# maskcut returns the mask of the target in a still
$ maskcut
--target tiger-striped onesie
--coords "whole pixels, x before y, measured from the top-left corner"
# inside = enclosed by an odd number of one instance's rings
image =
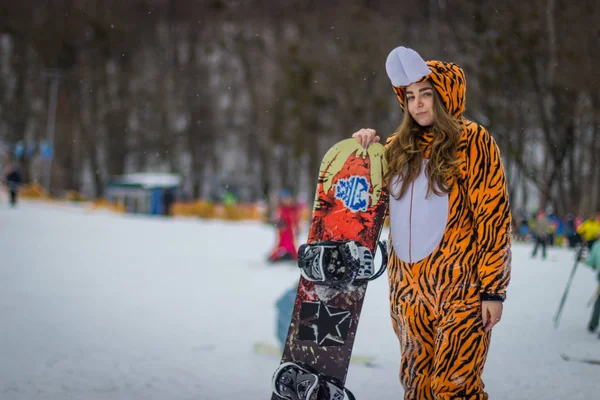
[[[464,73],[458,65],[436,61],[428,61],[428,74],[415,81],[429,80],[442,98],[446,109],[463,123],[457,154],[462,162],[449,194],[440,196],[433,194],[427,197],[428,182],[422,167],[420,176],[411,184],[401,200],[392,197],[400,188],[393,180],[390,189],[390,241],[392,248],[388,270],[392,323],[401,345],[400,379],[405,390],[405,399],[417,400],[442,399],[488,399],[481,377],[491,336],[483,330],[481,300],[504,300],[510,274],[511,219],[504,171],[498,148],[490,134],[482,127],[462,117],[466,90]],[[427,131],[420,140],[424,166],[429,156],[433,134]],[[403,109],[405,86],[393,86]],[[395,139],[393,135],[388,141],[388,146]]]

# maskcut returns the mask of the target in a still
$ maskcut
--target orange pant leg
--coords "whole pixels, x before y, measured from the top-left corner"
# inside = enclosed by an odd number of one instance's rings
[[[481,305],[474,274],[470,271],[457,269],[454,273],[434,265],[405,264],[392,256],[388,272],[390,280],[390,303],[393,327],[400,341],[401,353],[400,379],[405,391],[404,400],[484,400],[488,398],[481,377],[489,345],[490,335],[482,330]]]
[[[431,378],[433,371],[435,343],[435,336],[433,308],[434,296],[425,296],[419,288],[419,279],[423,277],[421,271],[413,268],[399,260],[392,251],[388,266],[388,276],[390,284],[390,308],[392,319],[392,324],[400,343],[401,358],[399,376],[405,393],[404,400],[434,400],[431,388]]]
[[[407,302],[400,305],[398,309],[399,316],[392,313],[393,324],[397,324],[396,332],[400,342],[401,359],[400,372],[400,380],[405,391],[404,400],[434,400],[431,388],[431,377],[433,372],[434,348],[434,332],[426,308],[416,302]]]
[[[481,304],[477,296],[467,300],[451,303],[441,310],[441,315],[437,323],[437,333],[435,341],[435,349],[434,368],[431,380],[432,390],[436,400],[485,400],[489,398],[484,389],[484,385],[481,378],[489,347],[490,333],[483,330],[481,314]]]

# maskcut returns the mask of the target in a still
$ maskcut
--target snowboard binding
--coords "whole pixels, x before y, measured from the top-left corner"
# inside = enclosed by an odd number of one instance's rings
[[[273,375],[272,384],[273,393],[282,399],[289,400],[356,400],[353,394],[347,389],[343,385],[340,381],[332,377],[325,376],[305,363],[297,362],[285,362],[280,365]]]
[[[356,241],[326,241],[316,243],[301,245],[299,249],[298,265],[304,278],[314,283],[337,288],[342,288],[357,280],[373,280],[379,277],[386,270],[388,255],[386,242],[377,242],[382,253],[382,266],[375,272],[374,257],[369,248],[361,246]]]

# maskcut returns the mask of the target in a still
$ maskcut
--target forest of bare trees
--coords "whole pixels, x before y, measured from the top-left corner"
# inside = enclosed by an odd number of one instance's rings
[[[509,177],[513,210],[523,210],[530,204],[549,206],[560,212],[600,210],[600,81],[596,68],[600,59],[600,3],[596,0],[504,0],[389,0],[24,0],[0,2],[0,151],[9,154],[18,143],[28,149],[19,159],[27,180],[41,179],[49,164],[39,156],[40,143],[47,139],[53,86],[57,93],[51,191],[78,190],[91,197],[101,197],[108,177],[129,172],[162,171],[182,174],[186,193],[197,198],[211,198],[220,185],[237,188],[241,200],[257,200],[282,187],[291,187],[310,198],[320,159],[330,145],[364,127],[372,127],[386,138],[401,122],[401,113],[383,66],[388,52],[398,45],[413,47],[425,58],[453,61],[464,67],[467,75],[467,117],[487,126],[500,145]]]

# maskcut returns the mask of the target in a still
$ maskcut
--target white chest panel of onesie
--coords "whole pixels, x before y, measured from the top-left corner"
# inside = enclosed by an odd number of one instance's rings
[[[401,260],[412,263],[420,261],[430,255],[440,243],[446,228],[448,217],[448,195],[439,196],[433,193],[427,197],[428,181],[425,175],[425,166],[428,161],[424,160],[424,164],[420,175],[408,188],[402,199],[396,200],[393,195],[398,193],[401,186],[399,182],[392,185],[392,190],[390,194],[390,225],[393,248],[396,254]]]

